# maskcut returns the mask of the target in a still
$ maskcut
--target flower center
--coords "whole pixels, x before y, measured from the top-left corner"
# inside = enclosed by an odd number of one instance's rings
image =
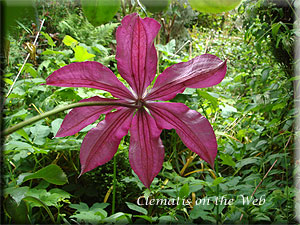
[[[140,98],[138,98],[135,103],[138,107],[140,109],[144,106],[145,100]]]

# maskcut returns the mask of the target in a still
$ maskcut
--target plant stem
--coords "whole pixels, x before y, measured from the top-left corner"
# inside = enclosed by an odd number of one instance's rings
[[[277,158],[272,165],[264,176],[260,182],[256,187],[251,195],[251,199],[252,198],[257,190],[265,179],[274,166],[278,160]],[[241,214],[240,221],[242,220],[243,216],[243,214]]]
[[[13,83],[10,88],[7,94],[5,99],[9,96],[12,91],[15,84],[18,78],[22,72],[23,69],[26,64],[28,59],[29,59],[30,55],[30,53],[28,53],[26,58],[22,66],[13,82]],[[40,28],[37,34],[33,43],[34,47],[35,46],[40,33],[44,23],[45,19],[43,19],[41,23]],[[3,105],[4,107],[4,104]]]
[[[215,163],[216,173],[216,177],[219,177],[219,170],[218,166],[219,168],[218,161],[218,152],[216,158],[215,162],[217,163]],[[217,224],[219,224],[219,218],[220,220],[219,215],[219,203],[217,203],[217,216],[216,221],[217,219]],[[219,184],[217,184],[217,196],[219,200]]]
[[[285,176],[286,174],[286,185],[287,191],[286,196],[287,200],[286,198],[287,203],[286,207],[287,211],[288,212],[289,205],[289,188],[288,190],[289,184],[289,178],[288,174],[289,170],[289,166],[287,160],[287,154],[286,150],[289,143],[292,137],[292,134],[291,134],[287,142],[284,147],[285,164],[286,171]],[[288,213],[287,214],[287,222],[288,220],[288,214],[290,213]]]
[[[117,106],[121,106],[131,108],[138,108],[136,107],[138,106],[129,104],[116,102],[77,102],[79,103],[75,103],[56,108],[47,112],[33,117],[18,124],[3,131],[2,134],[4,136],[8,135],[26,126],[34,123],[45,118],[63,111],[74,108],[78,107],[89,106],[104,106],[108,105]]]
[[[112,208],[112,214],[116,213],[115,212],[115,207],[116,191],[116,156],[114,156],[114,159],[113,164],[114,162],[113,171],[113,193]]]

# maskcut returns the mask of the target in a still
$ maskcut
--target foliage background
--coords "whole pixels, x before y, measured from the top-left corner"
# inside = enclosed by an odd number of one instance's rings
[[[262,0],[252,1],[246,0],[236,9],[230,12],[218,14],[207,14],[193,11],[186,0],[172,1],[167,11],[153,14],[147,10],[148,15],[160,21],[163,25],[156,43],[159,56],[158,71],[162,71],[169,66],[204,53],[214,54],[223,59],[228,58],[228,71],[225,79],[215,87],[203,89],[187,89],[183,94],[179,94],[171,101],[182,102],[206,116],[214,128],[218,142],[218,154],[214,171],[206,163],[184,146],[174,130],[163,130],[162,137],[166,153],[163,169],[154,181],[150,190],[145,189],[131,169],[128,160],[129,135],[123,138],[117,154],[117,173],[116,212],[112,213],[113,160],[78,178],[80,168],[79,157],[80,145],[88,130],[97,124],[90,125],[74,136],[63,138],[54,137],[66,113],[61,113],[24,128],[6,137],[4,141],[2,172],[3,191],[2,196],[2,223],[102,223],[106,222],[127,223],[295,223],[294,207],[298,182],[294,187],[293,179],[297,174],[299,162],[293,159],[295,124],[295,116],[299,113],[294,106],[294,94],[298,89],[299,74],[294,74],[293,50],[294,40],[300,34],[292,25],[299,22],[297,16],[293,19],[296,1],[287,1],[284,5]],[[26,64],[11,94],[6,98],[2,126],[6,128],[40,113],[96,95],[111,97],[107,92],[82,88],[60,88],[41,85],[52,72],[72,62],[91,60],[100,62],[118,74],[114,57],[116,44],[114,33],[124,15],[134,11],[144,16],[144,12],[138,5],[128,1],[124,3],[110,23],[95,27],[85,18],[79,1],[46,1],[38,0],[34,2],[36,12],[32,17],[19,18],[16,26],[7,32],[5,39],[9,43],[9,50],[5,48],[6,64],[2,79],[5,84],[3,91],[7,93],[27,54],[26,43],[32,43],[39,28],[40,19],[46,19],[35,52]],[[191,204],[170,206],[137,206],[137,200],[140,196],[162,199],[191,198]],[[196,205],[192,200],[213,196],[222,196],[235,199],[234,204],[229,206],[212,204],[208,206]],[[255,199],[266,199],[263,205],[243,204],[239,195],[250,196],[271,167],[273,167],[254,194]]]

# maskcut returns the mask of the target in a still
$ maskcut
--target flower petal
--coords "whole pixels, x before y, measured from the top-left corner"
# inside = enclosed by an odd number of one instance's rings
[[[216,56],[209,54],[204,54],[193,59],[187,62],[179,63],[169,67],[165,70],[158,77],[152,89],[145,99],[148,100],[169,100],[175,97],[177,93],[182,93],[186,87],[195,88],[203,88],[212,86],[220,83],[223,79],[226,73],[227,68],[226,61],[222,61]]]
[[[63,87],[86,87],[99,89],[107,91],[111,93],[115,97],[123,99],[133,99],[132,93],[120,82],[110,69],[97,62],[88,61],[84,62],[80,62],[72,63],[59,69],[51,74],[46,80],[46,84],[49,85]]]
[[[155,102],[146,104],[151,114],[154,118],[157,124],[160,129],[170,129],[174,128],[181,139],[186,146],[192,151],[196,153],[204,160],[214,167],[214,162],[217,152],[217,144],[215,135],[213,130],[210,124],[206,118],[196,111],[190,109],[185,105],[181,103],[165,103]]]
[[[164,158],[164,148],[161,141],[160,137],[161,129],[158,129],[154,120],[145,110],[138,110],[132,122],[132,125],[130,129],[131,139],[130,138],[129,156],[129,160],[132,168],[144,185],[149,188],[153,180],[161,170]]]
[[[123,136],[127,134],[130,127],[131,122],[134,109],[121,109],[115,112],[107,114],[105,120],[101,121],[95,128],[91,129],[85,137],[82,143],[80,153],[81,171],[81,175],[84,173],[93,169],[100,165],[102,165],[111,160],[116,152]]]
[[[154,78],[156,73],[157,61],[157,57],[156,50],[154,46],[154,39],[160,28],[160,24],[156,20],[149,18],[142,19],[135,13],[124,17],[121,23],[122,25],[117,28],[116,36],[117,46],[116,58],[117,62],[118,70],[121,75],[129,84],[137,94],[139,98],[141,97]]]
[[[103,106],[88,106],[75,108],[73,109],[66,115],[60,128],[56,135],[56,137],[61,137],[70,136],[75,134],[85,127],[94,122],[98,119],[101,114],[105,114],[109,112],[113,109],[118,108],[118,106],[105,105]],[[97,96],[90,98],[81,100],[80,102],[124,102],[123,100],[115,99],[101,98]]]

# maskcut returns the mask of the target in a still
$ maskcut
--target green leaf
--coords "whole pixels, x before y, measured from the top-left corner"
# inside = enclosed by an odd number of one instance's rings
[[[161,216],[159,219],[159,223],[162,224],[174,224],[178,222],[177,219],[173,216],[167,215],[169,216]]]
[[[173,55],[175,51],[176,43],[175,39],[173,39],[165,45],[160,44],[156,45],[158,51],[160,51],[164,53],[165,55],[169,56],[173,56]]]
[[[18,205],[20,204],[21,200],[25,197],[27,192],[28,192],[29,188],[30,187],[27,186],[23,187],[15,187],[5,188],[4,191],[4,195],[10,195],[14,200],[17,204]]]
[[[82,7],[84,14],[90,23],[94,26],[98,26],[107,22],[111,21],[117,12],[120,6],[121,2],[120,0],[81,0]]]
[[[214,186],[215,186],[226,181],[227,180],[223,177],[218,177],[215,179],[214,180],[212,184]]]
[[[287,105],[287,103],[286,102],[282,102],[282,103],[275,104],[272,108],[272,110],[276,110],[285,108]]]
[[[141,218],[150,222],[151,223],[155,222],[156,220],[157,222],[158,217],[154,217],[143,215],[134,215],[134,217],[136,217]]]
[[[253,164],[257,164],[258,166],[259,162],[259,159],[257,158],[247,158],[240,160],[237,164],[236,162],[236,167],[240,169],[241,168],[246,165]]]
[[[65,53],[60,51],[56,51],[48,49],[47,49],[40,54],[45,55],[57,55],[62,54],[60,55],[65,55]]]
[[[126,224],[131,223],[131,216],[133,215],[129,214],[126,214],[122,212],[117,212],[119,213],[116,213],[112,215],[107,218],[104,219],[104,222],[112,224],[113,223]]]
[[[53,188],[55,189],[52,189],[48,192],[43,195],[41,195],[39,196],[40,200],[41,200],[48,206],[57,206],[60,201],[64,202],[65,199],[69,199],[71,195],[67,192],[63,190],[58,188]]]
[[[258,149],[259,149],[263,146],[269,142],[265,140],[260,140],[257,144],[255,148]]]
[[[76,209],[76,214],[71,216],[72,218],[76,218],[78,222],[82,222],[83,221],[87,223],[91,223],[93,224],[98,223],[103,219],[107,217],[107,212],[104,210],[103,209],[107,207],[110,204],[106,203],[95,203],[90,209],[86,203],[79,202],[81,203],[77,204],[70,204],[70,207]]]
[[[76,218],[78,222],[82,222],[94,224],[98,224],[99,222],[100,221],[105,218],[100,212],[96,213],[92,211],[84,211],[77,214],[70,216],[70,218]]]
[[[26,63],[23,69],[26,73],[29,73],[32,77],[36,78],[38,74],[36,70],[35,69],[32,64],[28,63]]]
[[[192,212],[191,210],[190,218],[194,220],[194,219],[198,219],[199,217],[202,218],[208,215],[209,212],[204,210],[204,207],[206,206],[200,205],[195,205],[193,208]]]
[[[49,190],[51,191],[46,191],[46,189],[42,188],[38,188],[34,187],[36,188],[29,189],[27,193],[26,192],[26,196],[29,196],[37,198],[41,201],[46,205],[49,206],[53,206],[57,207],[60,201],[61,202],[65,202],[67,198],[68,199],[69,199],[71,195],[67,192],[61,189],[56,188]],[[41,205],[39,203],[33,202],[30,205],[33,207],[40,207]]]
[[[22,181],[20,180],[19,182],[23,183],[24,182],[33,179],[43,179],[50,183],[58,185],[62,185],[67,183],[68,181],[66,175],[60,167],[54,164],[51,164],[43,168],[32,174],[31,174],[24,176]],[[20,177],[22,175],[21,173]]]
[[[211,102],[212,105],[214,110],[216,110],[218,107],[218,102],[217,98],[213,97],[210,93],[209,95],[209,92],[202,91],[199,89],[197,89],[197,94],[203,98],[206,99],[210,102]]]
[[[30,132],[32,133],[33,142],[38,145],[43,145],[45,143],[45,139],[50,133],[51,129],[47,126],[42,125],[38,124],[33,127],[30,128]]]
[[[173,168],[171,163],[169,162],[164,162],[163,165],[164,168],[168,170],[172,170]]]
[[[186,182],[181,188],[179,192],[179,197],[182,198],[186,198],[189,194],[189,186]]]
[[[237,109],[236,108],[225,103],[223,104],[226,106],[220,105],[220,109],[222,110],[221,115],[225,117],[227,117],[232,113],[238,112],[237,111]]]
[[[81,202],[78,204],[70,204],[69,207],[77,210],[78,211],[88,211],[89,209],[88,205],[85,203]]]
[[[9,197],[10,198],[8,198],[4,200],[4,204],[5,210],[12,219],[15,224],[30,224],[30,222],[28,218],[28,210],[25,202],[23,201],[20,202],[20,204],[17,204],[15,200]]]
[[[81,62],[85,61],[90,60],[96,56],[93,54],[88,53],[87,49],[81,46],[77,46],[74,48],[75,54],[75,61],[80,62]]]
[[[7,78],[2,78],[4,82],[10,85],[14,84],[13,83],[13,81]]]
[[[50,217],[53,223],[55,223],[55,220],[53,215],[51,211],[48,206],[43,203],[40,199],[30,196],[25,197],[23,200],[26,201],[33,202],[37,204],[42,206],[46,211]]]
[[[105,209],[108,205],[109,207],[109,203],[94,203],[90,209],[92,211],[96,211],[100,209]]]
[[[51,131],[53,134],[55,136],[59,129],[63,121],[63,119],[59,118],[55,119],[55,120],[51,122]]]
[[[233,161],[231,156],[227,154],[220,154],[220,157],[222,161],[221,163],[225,165],[226,165],[230,166],[235,167],[235,162]]]
[[[47,40],[49,45],[53,47],[56,46],[54,42],[50,36],[46,33],[45,32],[41,32],[41,33]]]
[[[272,24],[272,28],[271,26],[272,30],[272,33],[273,37],[277,38],[276,37],[277,35],[280,27],[281,27],[282,24],[279,22],[277,23]]]
[[[21,0],[23,1],[3,0],[5,1],[1,1],[1,9],[3,6],[3,21],[5,21],[3,25],[4,25],[3,29],[4,33],[8,33],[13,31],[17,27],[17,21],[20,20],[26,19],[28,21],[35,21],[35,16],[37,12],[35,5],[35,1],[33,0],[25,0],[27,1]],[[23,24],[19,23],[18,23],[20,26]]]
[[[24,138],[29,142],[32,143],[32,142],[29,137],[28,134],[23,130],[25,129],[20,129],[17,131],[15,132]]]
[[[78,41],[71,37],[72,36],[66,35],[63,40],[63,43],[68,46],[75,47],[78,43]]]
[[[147,210],[141,207],[129,202],[126,202],[127,206],[132,210],[139,212],[145,215],[149,214],[148,213]]]
[[[241,2],[241,0],[221,0],[223,1],[217,0],[189,0],[189,2],[191,6],[193,9],[201,12],[210,13],[217,13],[226,12],[231,10],[237,7]]]
[[[163,11],[167,9],[170,3],[170,1],[168,0],[161,0],[157,1],[153,0],[141,0],[141,1],[146,7],[146,9],[153,13],[158,12],[159,12]]]

